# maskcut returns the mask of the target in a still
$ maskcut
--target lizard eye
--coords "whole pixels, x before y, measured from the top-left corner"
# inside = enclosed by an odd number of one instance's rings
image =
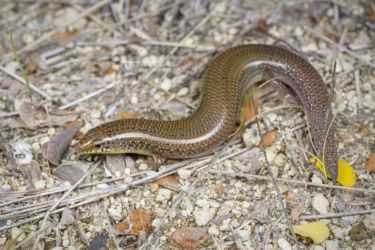
[[[99,144],[97,144],[93,146],[97,149],[101,148],[101,145]]]

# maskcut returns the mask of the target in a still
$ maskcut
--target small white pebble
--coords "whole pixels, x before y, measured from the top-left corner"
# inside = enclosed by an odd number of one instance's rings
[[[6,238],[5,237],[1,237],[0,240],[0,246],[4,245],[6,241]]]
[[[156,201],[161,202],[167,202],[171,197],[172,191],[168,189],[159,189],[156,199]]]
[[[99,119],[101,116],[101,112],[98,110],[94,110],[96,109],[92,110],[91,110],[90,114],[92,118],[94,118]]]
[[[241,241],[247,241],[251,239],[251,232],[248,230],[238,230],[238,234]]]
[[[203,199],[198,199],[195,203],[196,205],[202,208],[205,207],[209,207],[209,204],[207,200]]]
[[[172,86],[172,83],[170,79],[166,78],[163,82],[162,81],[161,88],[166,91],[169,91]]]
[[[308,249],[311,250],[325,250],[324,247],[323,247],[319,245],[313,245]]]
[[[292,250],[292,248],[289,242],[284,238],[280,238],[278,241],[278,246],[279,246],[281,250]]]
[[[46,182],[43,180],[38,180],[37,182],[36,180],[33,184],[36,190],[37,189],[42,189],[46,187]]]
[[[375,230],[375,213],[371,213],[371,214],[366,215],[364,221],[363,220],[364,225],[367,229],[372,231]]]
[[[339,244],[338,240],[328,240],[325,242],[325,246],[326,250],[338,250],[339,248]]]
[[[181,178],[186,180],[186,179],[190,178],[192,171],[188,169],[179,169],[177,172],[178,176],[181,177]]]
[[[318,194],[314,196],[312,200],[312,207],[316,210],[321,214],[327,214],[328,212],[329,201],[327,200],[323,194]]]
[[[26,45],[27,44],[32,43],[35,39],[34,40],[34,36],[29,33],[25,33],[24,35],[23,33],[22,39]]]
[[[205,207],[194,210],[193,214],[196,222],[197,226],[204,226],[208,224],[214,216],[215,214],[215,209],[213,208],[209,208],[209,206],[207,206]]]
[[[322,184],[323,183],[320,177],[315,174],[312,176],[311,182],[312,180],[312,183],[318,184]]]
[[[216,226],[211,226],[210,228],[209,226],[208,232],[209,234],[214,236],[218,236],[220,232],[219,231]]]
[[[123,212],[121,207],[116,205],[112,206],[107,210],[109,215],[114,219],[114,220],[119,221],[122,219],[122,212]]]
[[[287,160],[286,156],[283,154],[277,154],[277,155],[274,159],[273,163],[276,165],[280,167],[283,167],[285,164]]]
[[[177,96],[181,96],[179,97],[184,96],[185,96],[189,93],[189,89],[186,87],[181,88],[179,91],[178,90]]]
[[[148,170],[149,168],[147,164],[145,163],[141,163],[138,168],[138,169],[143,171],[144,170]]]
[[[332,229],[332,231],[336,238],[343,239],[345,237],[345,233],[343,229],[339,227],[333,226]]]
[[[251,148],[259,144],[259,138],[256,132],[256,130],[250,128],[245,130],[242,136],[242,138],[244,142],[247,147]]]
[[[132,95],[130,99],[131,104],[137,104],[138,103],[138,99],[137,95]]]
[[[157,218],[152,221],[152,225],[155,229],[158,225],[159,226],[161,220],[158,218]]]
[[[270,166],[273,177],[278,177],[279,172],[279,168],[276,166],[271,166],[271,168]]]

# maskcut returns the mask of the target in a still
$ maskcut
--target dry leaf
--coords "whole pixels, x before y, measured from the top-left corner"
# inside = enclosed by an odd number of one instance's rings
[[[275,130],[267,132],[264,134],[263,135],[259,144],[259,148],[264,149],[270,146],[271,146],[278,140],[279,136],[278,132]]]
[[[85,163],[77,161],[74,161],[70,162],[65,162],[56,168],[53,172],[54,176],[55,176],[60,179],[65,181],[69,181],[72,185],[76,183],[85,173],[87,170],[87,166]]]
[[[39,107],[37,107],[29,103],[22,103],[19,109],[20,117],[29,129],[34,130],[40,127],[48,126],[48,119],[47,114],[43,108]]]
[[[0,88],[2,92],[2,94],[7,95],[12,98],[13,98],[21,91],[25,89],[25,86],[18,81],[10,77],[6,77],[2,80]]]
[[[116,113],[116,118],[119,119],[130,119],[137,118],[139,116],[139,112],[135,111],[126,112],[121,109],[118,109]]]
[[[153,182],[159,185],[163,186],[167,188],[171,188],[175,190],[179,190],[180,188],[179,183],[175,174],[172,174],[159,179]]]
[[[304,237],[308,237],[308,238],[312,239],[315,244],[320,244],[326,240],[329,236],[329,231],[328,227],[324,224],[320,222],[313,222],[309,223],[300,225],[296,225],[292,226],[292,229],[294,233]]]
[[[61,216],[60,224],[63,225],[71,225],[75,223],[76,222],[72,211],[69,207],[65,207]]]
[[[243,124],[254,118],[259,112],[259,102],[257,101],[253,101],[252,98],[246,98],[248,99],[244,100],[242,107],[242,111],[240,121],[241,119],[241,124]]]
[[[57,115],[53,114],[47,114],[44,108],[35,106],[29,103],[22,103],[19,109],[21,119],[26,125],[29,129],[34,130],[38,128],[45,127],[50,125],[54,125],[59,126],[64,125],[68,122],[76,119],[77,114],[69,112],[61,113]]]
[[[77,36],[80,32],[76,30],[72,31],[59,32],[54,34],[50,37],[50,40],[54,42],[65,43],[70,42],[72,39],[73,38]]]
[[[352,227],[348,233],[348,236],[352,239],[350,240],[357,241],[361,241],[366,239],[370,239],[371,237],[371,232],[365,228],[366,227],[362,224],[357,224]]]
[[[221,183],[220,183],[216,185],[214,189],[215,193],[219,196],[222,197],[225,193],[225,186]]]
[[[339,159],[338,162],[338,174],[337,179],[336,181],[340,184],[344,186],[350,187],[354,185],[356,182],[356,176],[353,168],[350,164],[343,160]],[[330,174],[325,170],[320,160],[319,162],[315,157],[311,157],[308,161],[309,163],[313,163],[323,174],[330,178]]]
[[[68,122],[65,127],[68,128],[79,127],[83,127],[84,125],[83,121],[81,120],[73,120],[69,122]]]
[[[373,153],[369,158],[365,166],[365,170],[371,173],[374,173],[375,171],[375,153]]]
[[[146,233],[147,235],[151,234],[153,230],[152,223],[152,219],[151,217],[152,213],[146,210],[142,209],[135,209],[130,212],[130,213],[128,217],[125,221],[120,223],[115,226],[118,231],[123,234],[130,234],[138,236],[140,235],[142,231]]]
[[[49,142],[46,142],[42,147],[42,153],[45,158],[52,164],[56,166],[59,165],[63,155],[69,146],[74,136],[78,131],[80,127],[75,127],[73,128],[66,129],[62,131],[61,131],[53,136],[52,137]]]
[[[211,238],[209,234],[207,234],[207,229],[205,228],[193,227],[181,227],[183,228],[178,228],[170,237],[169,239],[171,243],[183,248],[184,249],[192,249],[201,248],[208,245],[211,241]]]
[[[297,205],[292,208],[291,213],[291,217],[292,221],[296,221],[298,220],[300,215],[303,211],[304,209],[304,205],[302,203],[298,203]]]

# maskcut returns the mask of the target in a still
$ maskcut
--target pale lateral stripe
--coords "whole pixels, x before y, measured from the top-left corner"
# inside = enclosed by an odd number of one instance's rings
[[[120,134],[105,138],[101,141],[104,142],[125,139],[131,139],[129,138],[138,139],[143,139],[160,142],[160,143],[179,144],[193,144],[201,142],[206,140],[218,133],[222,126],[224,121],[224,116],[221,120],[212,130],[205,134],[201,136],[193,138],[181,139],[164,138],[157,136],[144,133],[140,132],[128,132]]]

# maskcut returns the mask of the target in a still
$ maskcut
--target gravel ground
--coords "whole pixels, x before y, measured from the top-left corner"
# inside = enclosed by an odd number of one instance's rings
[[[0,249],[16,248],[31,249],[168,249],[375,249],[375,33],[375,1],[175,1],[109,1],[79,0],[33,1],[19,0],[0,3],[0,20]],[[193,160],[158,162],[150,157],[135,155],[114,155],[100,158],[82,159],[74,150],[79,138],[90,129],[104,122],[122,118],[177,119],[191,114],[199,105],[203,74],[210,60],[217,52],[244,43],[275,44],[289,47],[307,58],[323,77],[332,96],[339,158],[351,163],[356,175],[356,185],[347,189],[327,179],[314,165],[307,163],[309,156],[306,151],[312,152],[305,116],[302,109],[289,104],[270,86],[255,93],[260,112],[259,121],[251,123],[224,146],[211,155]],[[319,221],[329,229],[329,236],[321,242],[294,233],[293,226]]]

